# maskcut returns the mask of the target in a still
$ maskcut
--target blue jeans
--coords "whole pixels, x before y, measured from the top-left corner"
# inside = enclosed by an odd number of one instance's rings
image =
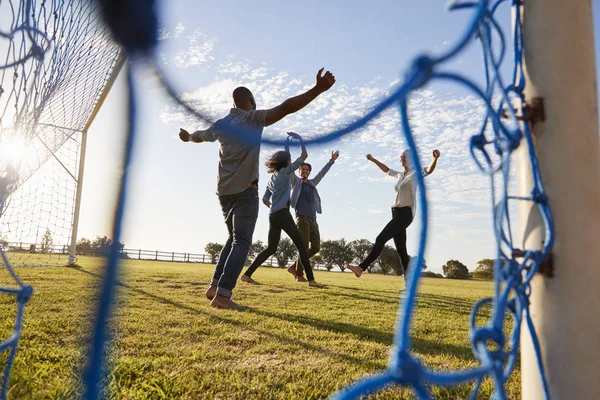
[[[229,235],[227,240],[220,254],[211,285],[217,286],[217,294],[230,298],[233,290],[247,258],[258,215],[258,211],[259,205],[257,188],[249,188],[242,192],[231,195],[218,196],[219,198]]]

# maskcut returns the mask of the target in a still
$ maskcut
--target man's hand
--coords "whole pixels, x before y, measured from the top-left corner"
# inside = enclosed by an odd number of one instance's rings
[[[302,140],[302,137],[298,134],[294,132],[287,132],[288,135],[293,139]]]
[[[437,160],[440,156],[441,154],[439,150],[436,149],[432,151],[433,158]]]
[[[271,205],[271,203],[267,200],[263,200],[263,202],[269,209]]]
[[[316,77],[316,83],[315,87],[322,93],[328,90],[332,87],[335,82],[335,78],[331,72],[329,71],[326,72],[325,75],[322,75],[324,68],[321,68],[318,72],[317,76]]]
[[[330,160],[335,162],[339,156],[339,150],[334,151],[336,152],[332,152],[331,158],[332,159]]]
[[[180,132],[179,135],[180,139],[184,142],[188,142],[191,140],[191,136],[189,132],[182,128],[180,128]]]
[[[371,154],[367,154],[366,158],[368,159],[366,160],[372,161],[374,160]]]

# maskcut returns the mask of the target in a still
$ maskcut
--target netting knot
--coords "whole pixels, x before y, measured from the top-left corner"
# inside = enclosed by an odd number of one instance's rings
[[[484,135],[483,134],[479,134],[471,137],[470,142],[471,147],[476,149],[483,150],[486,143],[486,140]]]
[[[102,13],[107,24],[110,28],[116,41],[130,53],[148,53],[155,47],[158,40],[158,35],[157,31],[158,21],[154,5],[155,0],[98,0],[102,7]]]
[[[421,381],[422,367],[420,363],[406,351],[401,351],[397,356],[396,362],[391,365],[396,365],[396,368],[391,370],[391,374],[395,380],[400,384],[407,384],[419,382]]]
[[[505,345],[505,338],[502,331],[500,330],[487,327],[483,327],[475,330],[471,333],[471,339],[474,351],[476,354],[481,356],[484,352],[495,358],[494,356],[499,354]],[[496,349],[491,350],[489,346],[491,344],[496,345]]]
[[[406,77],[407,86],[412,90],[417,89],[425,85],[430,79],[433,74],[433,69],[435,65],[434,61],[430,57],[426,55],[421,55],[415,59],[413,63],[409,72]]]
[[[44,59],[44,51],[41,47],[36,44],[33,44],[30,51],[32,55],[36,60],[41,61]]]
[[[540,192],[538,188],[537,188],[532,191],[532,200],[536,203],[547,203],[548,199],[548,196],[544,193]]]
[[[33,287],[29,285],[24,285],[21,289],[21,290],[18,296],[18,300],[21,302],[28,302],[31,297],[33,293]]]

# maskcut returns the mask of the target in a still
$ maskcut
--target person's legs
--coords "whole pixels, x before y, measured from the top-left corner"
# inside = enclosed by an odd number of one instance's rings
[[[309,286],[319,287],[320,288],[325,287],[325,285],[318,284],[315,280],[306,248],[300,233],[291,216],[288,212],[282,219],[282,228],[288,235],[298,250],[300,259],[305,268],[306,275],[309,282]]]
[[[208,299],[212,300],[216,294],[218,283],[218,278],[222,275],[225,262],[231,250],[233,238],[232,231],[232,224],[227,223],[226,221],[229,233],[229,236],[225,244],[220,253],[218,262],[217,262],[211,283],[209,288],[205,294]]]
[[[281,228],[277,222],[277,218],[270,215],[270,223],[268,237],[268,245],[266,249],[258,255],[254,261],[246,271],[243,275],[250,278],[255,271],[260,266],[271,256],[276,253],[277,247],[280,240]]]
[[[231,249],[228,256],[223,265],[222,273],[218,281],[217,295],[227,298],[231,297],[232,291],[240,274],[247,257],[258,214],[258,193],[256,188],[248,188],[244,192],[237,194],[233,200],[232,205],[226,219],[232,228]]]
[[[359,266],[363,271],[369,266],[378,258],[382,251],[386,243],[395,236],[402,230],[402,226],[397,218],[392,218],[392,220],[388,223],[377,237],[374,243],[370,252],[367,256]]]
[[[296,220],[297,222],[297,227],[299,231],[301,236],[307,252],[310,251],[308,247],[311,233],[310,228],[310,222],[307,217],[302,215],[298,215]],[[296,263],[296,269],[295,273],[296,277],[303,277],[305,268],[301,260],[298,256]]]
[[[399,233],[393,238],[396,249],[399,255],[400,260],[402,265],[403,275],[406,277],[408,270],[410,259],[406,247],[406,230],[403,230]]]
[[[309,239],[310,243],[310,247],[308,253],[309,259],[316,255],[320,250],[320,234],[319,227],[317,223],[316,219],[311,219],[310,224],[310,237]]]
[[[206,297],[210,300],[212,300],[216,294],[219,280],[223,273],[225,263],[230,254],[233,240],[233,218],[232,208],[235,202],[236,195],[228,195],[226,196],[219,196],[219,200],[221,205],[222,211],[228,231],[228,238],[220,253],[218,262],[217,262],[210,287],[206,292]]]
[[[406,210],[407,209],[403,208],[397,211],[397,217],[403,221],[403,225],[407,227],[403,229],[393,238],[396,249],[399,255],[402,266],[404,279],[406,280],[410,264],[410,258],[407,251],[406,244],[407,237],[406,234],[406,229],[412,222],[412,213],[410,209]]]
[[[370,252],[358,267],[347,264],[347,267],[351,270],[359,277],[380,255],[386,243],[397,235],[411,223],[400,216],[403,214],[398,211],[406,209],[410,212],[410,207],[404,207],[401,209],[392,208],[392,219],[384,228],[378,236]]]

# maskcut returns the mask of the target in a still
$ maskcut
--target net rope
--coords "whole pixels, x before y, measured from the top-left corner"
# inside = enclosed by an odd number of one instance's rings
[[[538,341],[529,310],[530,281],[550,252],[554,241],[553,221],[541,176],[529,126],[520,122],[515,108],[520,108],[521,116],[528,116],[524,107],[523,42],[520,1],[514,0],[510,3],[515,14],[512,47],[514,58],[512,82],[506,85],[501,75],[500,69],[510,45],[496,18],[499,6],[508,0],[457,1],[450,4],[450,10],[470,10],[474,13],[462,36],[448,51],[438,56],[423,54],[415,58],[402,83],[388,96],[363,117],[340,129],[306,140],[305,145],[332,141],[359,129],[390,107],[399,107],[402,127],[416,170],[421,170],[421,165],[409,118],[408,101],[411,93],[434,81],[449,81],[465,88],[485,103],[486,110],[479,133],[471,138],[469,150],[480,171],[490,179],[497,258],[494,269],[495,295],[477,302],[472,311],[470,339],[474,355],[480,364],[477,368],[449,372],[429,370],[410,350],[411,344],[410,328],[416,302],[421,268],[424,262],[424,253],[428,229],[428,204],[423,177],[417,173],[421,227],[418,255],[407,279],[408,289],[400,305],[394,342],[387,370],[360,380],[333,395],[333,399],[353,399],[376,392],[391,385],[401,385],[411,388],[419,399],[430,399],[432,395],[429,389],[432,385],[448,386],[474,382],[470,398],[475,399],[484,379],[489,378],[494,382],[493,399],[507,399],[505,386],[518,361],[520,333],[523,322],[528,326],[535,351],[545,398],[549,397]],[[206,123],[214,123],[209,115],[180,99],[178,93],[165,75],[157,58],[152,51],[156,44],[156,18],[150,1],[135,23],[135,37],[129,26],[123,24],[123,16],[108,21],[116,37],[130,54],[142,54],[153,60],[153,67],[169,95],[189,112]],[[543,249],[517,249],[512,234],[508,204],[515,201],[533,202],[545,221]],[[485,87],[482,91],[469,77],[443,70],[443,66],[460,55],[476,37],[481,44],[485,75]],[[521,145],[526,145],[533,179],[530,197],[509,195],[509,178],[514,151]],[[104,315],[98,315],[95,334],[103,340],[118,262],[116,247],[112,253],[102,298]],[[482,325],[476,325],[478,312],[485,304],[491,304],[493,312],[489,321]],[[88,398],[95,398],[100,375],[86,380]],[[248,140],[242,128],[226,127],[225,131],[243,141]],[[120,207],[115,217],[115,233],[119,232],[124,209]],[[135,108],[132,104],[129,135],[135,136]],[[262,138],[260,142],[283,146],[285,139]],[[512,332],[505,337],[506,312],[512,317]],[[91,363],[101,364],[103,342],[96,342],[98,358]],[[131,102],[135,104],[134,85],[130,83]],[[127,161],[134,149],[127,148]],[[121,195],[125,194],[125,186],[121,186]],[[141,32],[143,40],[136,42]],[[507,109],[507,119],[502,118]]]
[[[469,382],[474,383],[470,398],[476,398],[483,380],[489,377],[494,383],[493,399],[507,399],[505,386],[518,361],[519,343],[522,324],[527,324],[536,354],[545,398],[548,393],[539,345],[529,310],[530,281],[550,252],[554,241],[553,222],[541,176],[529,126],[520,122],[515,107],[526,117],[528,111],[524,108],[523,39],[519,0],[513,0],[511,4],[515,14],[512,46],[514,65],[511,84],[505,84],[500,72],[509,44],[495,16],[500,5],[509,0],[481,1],[457,1],[450,5],[450,10],[470,10],[474,13],[462,36],[447,52],[437,56],[424,54],[415,58],[402,83],[388,96],[363,117],[340,129],[307,140],[306,144],[330,142],[363,127],[382,112],[391,107],[399,107],[402,127],[416,170],[422,169],[409,118],[408,103],[411,93],[434,81],[450,81],[470,91],[485,103],[486,111],[479,133],[471,138],[470,151],[474,161],[483,174],[489,175],[498,260],[494,268],[495,292],[493,297],[480,300],[474,307],[471,315],[470,338],[473,352],[480,365],[471,369],[448,372],[430,370],[411,351],[410,326],[415,307],[421,268],[413,268],[422,265],[428,229],[428,202],[423,178],[417,173],[421,227],[418,254],[407,278],[408,286],[405,297],[401,301],[396,331],[389,366],[386,370],[358,381],[334,395],[335,399],[351,399],[374,393],[391,385],[401,385],[411,388],[419,399],[431,399],[430,386],[449,386]],[[128,76],[130,121],[122,181],[115,216],[113,242],[103,283],[85,380],[87,398],[94,399],[102,393],[100,385],[105,354],[106,333],[118,268],[119,254],[118,247],[125,209],[128,173],[136,134],[135,82]],[[210,117],[181,100],[163,72],[154,51],[157,40],[157,20],[153,1],[130,0],[119,3],[98,0],[114,36],[130,56],[141,56],[150,60],[166,90],[175,100],[201,120],[213,124]],[[532,202],[539,209],[545,224],[543,249],[520,249],[515,246],[508,206],[517,201]],[[443,70],[444,65],[457,57],[476,37],[482,46],[486,88],[482,89],[469,77]],[[509,180],[514,150],[523,145],[527,146],[533,183],[530,196],[510,195]],[[492,317],[483,325],[477,325],[478,311],[486,304],[492,305]],[[27,55],[35,60],[45,43],[40,39]],[[227,128],[227,132],[244,141],[244,130]],[[512,318],[512,329],[507,337],[504,333],[507,312]],[[285,140],[262,138],[263,143],[283,145]],[[35,38],[38,33],[35,27],[27,31],[28,36]],[[508,117],[502,118],[505,109]]]
[[[0,262],[10,281],[1,280],[0,294],[14,296],[18,306],[12,334],[0,343],[0,352],[8,352],[3,370],[0,398],[5,399],[9,388],[9,378],[23,324],[24,307],[33,292],[32,287],[21,281],[13,267],[21,265],[57,265],[68,253],[72,233],[82,137],[109,77],[119,58],[120,48],[112,39],[111,33],[102,19],[99,5],[91,0],[6,0],[0,2],[0,240]]]

